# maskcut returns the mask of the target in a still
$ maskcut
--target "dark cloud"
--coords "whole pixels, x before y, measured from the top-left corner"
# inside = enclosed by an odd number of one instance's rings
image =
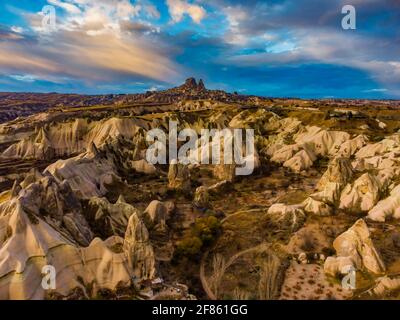
[[[39,37],[22,35],[15,32],[0,30],[0,70],[17,74],[31,74],[52,80],[57,74],[61,78],[84,83],[88,90],[110,88],[128,88],[122,83],[130,83],[140,90],[166,82],[177,84],[189,76],[204,78],[210,86],[249,93],[280,95],[317,96],[363,96],[370,95],[392,97],[400,96],[400,63],[398,53],[400,49],[400,0],[351,0],[357,11],[357,30],[344,31],[341,27],[342,7],[349,2],[342,0],[278,0],[260,1],[220,0],[210,1],[206,0],[188,1],[204,8],[206,13],[200,24],[196,24],[187,16],[176,22],[172,19],[165,0],[154,1],[141,0],[142,7],[153,5],[152,10],[157,13],[149,20],[145,10],[134,10],[136,16],[132,19],[121,18],[116,20],[109,15],[79,16],[70,20],[69,29],[56,35],[57,41],[53,46],[45,47]],[[37,15],[32,15],[32,25],[40,26]],[[6,61],[4,54],[15,57]],[[109,34],[110,28],[118,34]]]

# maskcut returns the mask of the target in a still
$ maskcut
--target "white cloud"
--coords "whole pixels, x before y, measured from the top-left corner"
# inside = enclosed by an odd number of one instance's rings
[[[225,14],[230,26],[230,28],[237,28],[240,24],[240,22],[242,22],[248,19],[248,14],[242,7],[238,6],[235,7],[229,6],[225,8],[224,9],[224,14]]]
[[[189,15],[192,20],[198,24],[206,17],[206,11],[203,7],[198,5],[192,4],[185,0],[167,0],[168,9],[171,16],[173,22],[180,22],[183,18],[185,14]]]
[[[247,35],[242,34],[240,28],[240,23],[248,19],[248,14],[242,7],[238,6],[233,7],[231,6],[227,6],[229,7],[223,8],[223,12],[225,15],[229,25],[228,27],[228,31],[225,35],[224,40],[228,43],[235,45],[239,45],[239,46],[247,44],[249,40]]]
[[[57,27],[54,32],[43,34],[41,26],[41,16],[37,14],[25,15],[31,24],[31,30],[36,32],[36,36],[25,38],[23,34],[19,37],[9,38],[9,41],[0,41],[0,71],[8,74],[15,75],[13,79],[21,81],[31,82],[35,79],[46,79],[53,82],[61,82],[74,79],[90,83],[111,81],[153,79],[159,81],[173,83],[179,78],[180,67],[169,58],[170,47],[166,44],[154,42],[147,37],[141,37],[139,33],[152,32],[151,25],[146,22],[140,23],[135,21],[143,7],[139,5],[134,5],[128,0],[48,0],[49,4],[55,5],[63,10],[62,14],[57,12]],[[130,23],[137,23],[137,34],[125,26]],[[147,1],[142,3],[147,6]]]
[[[383,93],[388,91],[388,89],[382,88],[377,88],[373,89],[365,90],[362,92],[369,93]]]
[[[11,32],[12,31],[16,33],[20,33],[24,32],[24,29],[22,27],[18,26],[12,26],[11,28]]]
[[[254,66],[263,64],[276,65],[307,63],[323,63],[347,67],[361,70],[369,74],[372,79],[380,83],[384,84],[388,91],[394,94],[400,82],[400,62],[395,60],[394,56],[383,56],[380,50],[385,47],[385,40],[375,39],[371,42],[370,38],[359,35],[351,35],[340,32],[333,32],[329,30],[313,30],[305,29],[293,32],[285,41],[278,41],[272,42],[268,52],[233,56],[233,57],[224,58],[235,64],[243,66]]]
[[[31,83],[36,81],[37,79],[37,77],[32,75],[10,75],[9,77],[18,81],[26,82]]]
[[[159,11],[158,10],[154,5],[149,4],[144,6],[144,9],[146,13],[150,18],[159,19],[160,19],[161,16]]]
[[[139,16],[140,13],[143,8],[140,4],[133,4],[128,0],[47,0],[48,3],[63,9],[67,13],[65,17],[61,18],[57,15],[57,29],[70,30],[68,31],[85,30],[88,35],[95,35],[109,33],[114,33],[118,35],[121,31],[119,27],[121,21],[129,21]]]
[[[172,82],[179,77],[178,66],[172,62],[158,48],[147,43],[142,40],[116,37],[109,35],[102,35],[90,36],[83,32],[61,31],[53,35],[55,40],[47,43],[43,41],[35,42],[18,41],[0,42],[0,70],[9,74],[28,74],[41,79],[67,79],[77,79],[89,82],[98,81],[110,81],[117,79],[134,77],[155,79],[159,81]]]
[[[80,13],[80,9],[75,5],[71,3],[67,2],[63,2],[59,0],[48,0],[48,2],[51,6],[52,5],[59,7],[63,9],[69,13],[74,14],[78,14]]]

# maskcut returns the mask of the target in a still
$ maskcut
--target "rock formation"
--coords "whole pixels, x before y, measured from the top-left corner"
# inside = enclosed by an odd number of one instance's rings
[[[143,214],[143,219],[145,223],[148,228],[153,228],[158,225],[161,229],[165,229],[166,227],[166,221],[168,220],[170,211],[165,204],[157,200],[155,200],[150,203],[146,209]]]
[[[381,274],[385,272],[385,266],[377,250],[374,245],[367,225],[364,220],[360,219],[348,230],[335,239],[333,246],[336,251],[336,257],[328,257],[325,262],[324,267],[325,272],[331,276],[335,276],[338,274],[347,274],[350,266],[359,271],[364,270],[374,274]]]
[[[378,179],[374,176],[368,173],[365,173],[352,184],[348,184],[344,189],[341,196],[340,203],[340,209],[344,209],[350,211],[358,213],[359,212],[366,212],[372,209],[379,199],[380,195],[380,185]]]
[[[392,190],[390,194],[387,198],[380,201],[368,212],[368,218],[374,221],[383,222],[388,218],[392,217],[396,219],[400,219],[400,185]]]
[[[207,188],[203,186],[201,186],[196,189],[194,198],[193,203],[197,208],[205,209],[210,207],[209,193]]]
[[[65,183],[59,186],[50,178],[46,177],[37,183],[33,183],[17,197],[0,204],[0,230],[2,230],[0,246],[0,274],[3,275],[0,280],[0,299],[43,299],[46,293],[45,289],[42,285],[42,268],[47,265],[54,267],[56,272],[56,287],[53,291],[66,296],[72,289],[83,286],[84,292],[86,285],[92,285],[94,291],[85,293],[89,295],[95,295],[98,288],[106,288],[113,290],[121,283],[129,285],[131,278],[131,270],[126,266],[127,258],[124,253],[114,250],[118,245],[123,246],[123,239],[115,236],[104,241],[98,238],[92,239],[91,232],[80,210],[79,202],[75,200],[71,191]]]
[[[104,294],[117,299],[191,299],[189,292],[204,292],[210,298],[244,298],[256,295],[264,297],[268,285],[290,279],[275,295],[283,299],[308,297],[313,299],[350,298],[350,293],[339,293],[340,285],[329,286],[329,276],[345,275],[352,266],[370,281],[372,297],[384,297],[399,290],[399,280],[392,272],[398,268],[400,240],[397,220],[400,216],[400,134],[397,130],[399,102],[328,99],[324,101],[254,97],[207,89],[203,82],[190,78],[181,86],[166,90],[133,95],[88,96],[49,94],[44,95],[0,93],[0,121],[16,116],[6,114],[10,109],[18,115],[32,114],[0,125],[0,299],[97,298]],[[203,129],[222,129],[224,139],[232,129],[254,129],[255,153],[245,159],[257,170],[254,175],[237,178],[238,163],[203,164],[208,152],[217,146],[225,149],[221,138],[205,142],[199,140],[189,155],[191,165],[185,165],[173,160],[169,166],[147,163],[146,154],[150,144],[146,133],[155,128],[167,131],[171,119],[178,121],[179,129],[192,128],[200,135]],[[43,270],[50,267],[56,270],[56,288],[48,291],[42,286]],[[200,282],[192,276],[200,270]],[[33,110],[46,110],[52,111],[31,114]],[[354,298],[363,297],[356,289]],[[365,220],[353,220],[365,214]],[[279,255],[279,265],[272,260]],[[372,221],[370,230],[365,221]]]
[[[123,244],[123,252],[126,254],[129,266],[133,271],[136,280],[145,279],[152,279],[155,275],[155,261],[153,249],[150,242],[148,231],[144,223],[140,219],[137,214],[132,214],[129,219],[128,225]]]
[[[267,212],[266,217],[269,223],[274,226],[284,229],[288,229],[292,232],[294,232],[301,228],[305,221],[306,217],[303,210],[302,211],[302,206],[296,205],[291,205],[291,206],[280,203],[272,205]]]
[[[88,216],[90,211],[91,215],[90,220],[93,221],[94,228],[104,237],[109,237],[113,235],[124,236],[128,223],[129,219],[132,214],[140,215],[139,211],[132,206],[126,203],[122,196],[121,196],[115,204],[110,203],[106,198],[100,198],[96,197],[90,198],[87,205],[85,214]]]
[[[52,175],[58,182],[67,181],[76,194],[83,199],[88,199],[92,197],[101,197],[105,195],[107,191],[107,184],[111,184],[114,180],[118,180],[119,178],[116,173],[113,163],[101,157],[91,149],[87,152],[75,157],[64,160],[59,160],[47,167],[44,172]]]
[[[179,163],[176,161],[172,161],[169,167],[168,176],[168,180],[169,182],[168,187],[173,190],[181,191],[185,193],[189,193],[191,191],[190,174],[189,170],[187,166]]]

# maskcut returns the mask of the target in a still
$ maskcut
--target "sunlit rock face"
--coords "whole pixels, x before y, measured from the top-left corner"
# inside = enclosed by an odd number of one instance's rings
[[[373,208],[378,201],[380,197],[380,185],[378,179],[374,176],[368,173],[366,173],[359,178],[352,184],[347,185],[342,192],[340,203],[340,208],[354,212],[366,212]]]
[[[348,230],[335,239],[333,246],[336,251],[336,257],[328,257],[324,265],[324,269],[327,274],[334,276],[338,274],[349,274],[349,267],[352,267],[356,270],[365,270],[374,274],[383,274],[385,271],[385,266],[371,239],[369,230],[364,220],[360,219]]]
[[[103,240],[94,237],[84,216],[79,202],[66,182],[60,185],[49,176],[32,183],[15,196],[0,204],[0,228],[1,232],[0,267],[0,299],[43,299],[47,293],[47,289],[42,286],[42,268],[47,265],[54,267],[56,274],[56,287],[51,291],[64,295],[68,295],[70,291],[77,287],[91,285],[93,289],[87,296],[95,295],[98,289],[104,288],[115,290],[117,286],[123,284],[130,285],[133,273],[139,279],[147,279],[154,275],[151,246],[148,241],[148,234],[136,211],[132,210],[125,215],[131,214],[130,222],[126,228],[125,239],[115,236]],[[116,217],[110,217],[114,223],[110,227],[115,226],[117,222],[122,224],[126,221],[115,221]],[[123,251],[115,248],[124,247]],[[111,211],[117,209],[111,206]],[[108,204],[102,203],[103,208]]]
[[[191,191],[190,176],[190,172],[188,166],[181,164],[176,161],[175,161],[170,164],[168,174],[168,182],[169,180],[168,186],[170,189],[184,192],[188,193]]]
[[[149,240],[149,235],[144,223],[143,223],[136,213],[130,216],[130,217],[125,235],[123,246],[123,251],[126,255],[129,267],[132,270],[136,280],[145,279],[153,279],[155,275],[155,261],[153,249]]]
[[[305,214],[301,206],[297,205],[292,205],[290,206],[282,204],[274,204],[269,208],[267,212],[266,217],[272,225],[281,227],[282,228],[287,228],[293,232],[297,231],[304,224],[305,220]]]
[[[397,220],[400,216],[400,143],[395,102],[388,101],[371,111],[377,102],[347,101],[333,100],[315,101],[250,97],[207,89],[202,81],[188,79],[184,85],[169,90],[111,97],[92,97],[93,101],[63,96],[64,103],[70,102],[74,110],[62,104],[50,112],[43,112],[0,124],[0,299],[64,299],[105,297],[114,299],[190,299],[194,292],[202,299],[266,299],[271,297],[283,299],[344,299],[361,297],[359,291],[340,292],[340,280],[353,266],[370,284],[369,294],[379,298],[398,291],[399,280],[395,273],[400,257],[400,231]],[[187,155],[192,162],[187,165],[174,161],[164,164],[150,163],[145,156],[152,142],[147,135],[152,128],[166,132],[166,144],[170,142],[168,131],[171,119],[177,122],[178,130],[192,129],[200,136],[203,129],[213,130],[254,129],[254,155],[240,154],[254,169],[249,175],[237,176],[242,165],[225,163],[223,157],[218,165],[201,163],[210,148],[221,145],[221,141],[208,141],[203,149],[200,140]],[[44,266],[53,266],[56,272],[56,288],[48,290],[42,286]],[[376,122],[378,110],[384,112]],[[348,120],[349,109],[355,117]],[[345,109],[344,116],[335,110]]]

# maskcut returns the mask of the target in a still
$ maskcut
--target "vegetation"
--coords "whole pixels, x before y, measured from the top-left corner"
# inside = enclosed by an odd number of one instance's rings
[[[262,300],[271,300],[276,299],[279,292],[279,277],[280,261],[278,257],[272,254],[269,254],[266,260],[261,267],[260,274],[260,279],[258,288],[259,294],[259,298]]]
[[[182,240],[178,242],[175,255],[178,257],[184,256],[189,257],[194,257],[199,255],[203,250],[205,248],[211,245],[215,240],[220,232],[221,224],[215,216],[211,215],[205,217],[197,218],[194,224],[187,234],[186,234]]]

